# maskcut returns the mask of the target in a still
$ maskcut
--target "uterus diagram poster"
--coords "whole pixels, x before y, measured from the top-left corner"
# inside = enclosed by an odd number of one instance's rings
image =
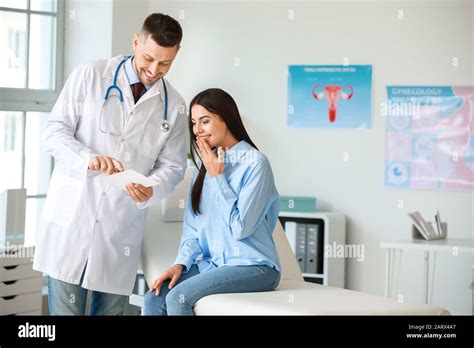
[[[288,65],[288,128],[343,128],[356,129],[371,128],[372,92],[372,65]]]
[[[450,190],[472,191],[474,187],[474,86],[465,87],[445,86],[436,87],[424,86],[387,86],[387,102],[385,106],[386,122],[385,163],[385,186],[402,188],[417,189]]]

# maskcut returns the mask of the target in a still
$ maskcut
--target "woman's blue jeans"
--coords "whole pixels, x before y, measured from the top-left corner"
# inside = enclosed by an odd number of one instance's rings
[[[222,266],[200,273],[195,263],[187,273],[183,273],[173,289],[168,289],[169,281],[164,282],[161,287],[159,296],[156,295],[155,291],[149,291],[145,296],[143,315],[194,315],[193,307],[198,300],[208,295],[224,293],[232,293],[255,292],[272,291],[277,287],[280,280],[280,273],[274,268],[262,265],[238,266]]]

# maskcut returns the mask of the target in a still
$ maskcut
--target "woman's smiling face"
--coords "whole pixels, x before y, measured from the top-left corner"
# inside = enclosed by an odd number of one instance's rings
[[[196,104],[191,107],[191,120],[193,127],[193,132],[197,139],[198,138],[204,140],[208,143],[211,148],[223,146],[228,142],[229,136],[233,138],[227,127],[227,126],[220,116],[209,111],[201,105]]]

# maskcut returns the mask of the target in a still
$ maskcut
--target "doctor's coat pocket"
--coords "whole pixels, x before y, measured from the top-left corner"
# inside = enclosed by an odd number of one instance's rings
[[[81,196],[84,185],[83,181],[65,175],[59,172],[55,171],[51,179],[42,215],[45,220],[65,227],[71,223],[75,215]]]

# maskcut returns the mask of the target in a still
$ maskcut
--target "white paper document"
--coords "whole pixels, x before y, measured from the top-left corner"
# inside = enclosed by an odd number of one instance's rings
[[[102,179],[105,182],[111,185],[113,185],[122,189],[125,190],[126,184],[133,183],[137,183],[142,185],[146,187],[150,187],[155,186],[160,184],[151,179],[133,170],[125,170],[125,171],[110,175],[103,176]]]

